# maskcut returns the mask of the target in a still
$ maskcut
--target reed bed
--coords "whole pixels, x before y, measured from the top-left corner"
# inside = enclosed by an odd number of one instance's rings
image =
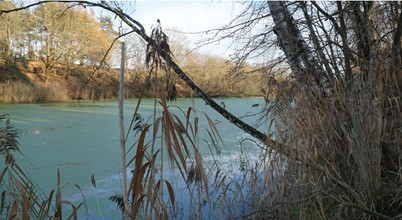
[[[176,97],[174,80],[169,68],[162,58],[167,54],[171,54],[167,39],[160,26],[153,29],[151,36],[156,42],[156,46],[148,44],[146,54],[146,62],[149,68],[149,85],[146,89],[153,89],[154,95],[161,98],[154,101],[154,116],[149,119],[143,119],[138,111],[141,101],[140,97],[133,115],[126,138],[126,145],[129,135],[133,136],[133,141],[126,155],[127,167],[133,171],[128,190],[121,195],[115,195],[110,198],[122,209],[124,219],[201,219],[244,218],[255,215],[260,197],[259,195],[268,185],[264,173],[266,167],[273,168],[263,162],[257,162],[255,166],[248,166],[247,162],[240,158],[241,170],[240,174],[224,170],[217,157],[212,164],[205,164],[200,149],[208,146],[211,151],[224,144],[212,119],[197,111],[193,106],[185,110],[179,109],[180,114],[175,114],[170,111],[173,107],[168,105],[167,101],[174,101]],[[200,140],[200,120],[208,125],[204,128],[208,138]],[[264,159],[271,157],[266,152]],[[170,178],[164,173],[171,173]],[[125,197],[130,199],[124,201]]]
[[[250,161],[244,152],[234,163],[238,165],[238,169],[225,169],[219,161],[218,154],[212,163],[204,163],[200,148],[208,147],[212,153],[224,145],[218,129],[207,115],[197,111],[194,106],[184,110],[170,111],[176,107],[168,105],[166,94],[161,93],[160,99],[155,99],[155,114],[150,118],[144,120],[138,110],[141,103],[141,97],[135,108],[125,141],[129,148],[126,153],[128,170],[133,170],[128,182],[127,203],[123,201],[122,195],[113,195],[109,198],[122,209],[124,219],[297,219],[341,219],[346,218],[369,219],[400,219],[402,193],[400,168],[402,136],[399,129],[401,116],[399,94],[395,90],[400,84],[393,79],[394,87],[388,87],[387,80],[395,77],[377,75],[383,80],[376,80],[376,87],[367,88],[364,76],[356,76],[353,86],[346,94],[344,84],[340,80],[332,95],[325,98],[308,93],[303,93],[288,84],[276,84],[277,99],[267,107],[271,124],[276,130],[275,136],[277,140],[300,151],[301,161],[291,160],[271,150],[262,143],[259,161]],[[15,182],[14,186],[6,188],[2,196],[3,205],[1,210],[4,216],[34,217],[38,219],[45,219],[51,216],[59,219],[77,216],[78,209],[82,208],[84,203],[74,204],[61,200],[61,183],[46,197],[39,198],[28,179],[14,162],[6,157],[7,165],[2,172],[0,180],[3,187],[9,179]],[[17,150],[13,128],[6,122],[4,129],[8,141],[2,142],[2,149],[10,149]],[[199,134],[203,128],[208,135],[209,139],[201,140]],[[12,169],[20,174],[5,175]],[[208,126],[202,127],[200,121]]]
[[[153,30],[151,37],[156,43],[156,49],[150,44],[147,48],[147,63],[150,68],[150,74],[156,78],[162,74],[167,81],[167,91],[160,91],[161,103],[164,112],[144,127],[137,124],[134,128],[143,128],[138,142],[136,155],[131,159],[135,162],[133,179],[130,185],[132,191],[124,192],[132,198],[129,212],[125,216],[132,218],[153,218],[162,219],[180,216],[175,214],[175,192],[162,176],[153,175],[167,167],[153,167],[158,157],[162,159],[164,154],[168,154],[171,166],[176,166],[177,171],[186,183],[194,183],[194,188],[187,184],[190,200],[188,217],[197,219],[210,218],[305,219],[329,219],[333,218],[370,219],[401,219],[402,202],[401,171],[401,102],[400,91],[402,80],[399,70],[392,68],[392,61],[388,60],[374,65],[372,70],[357,74],[351,81],[346,82],[342,75],[337,77],[330,92],[324,97],[315,84],[300,86],[291,79],[272,83],[267,94],[275,94],[276,98],[266,106],[268,119],[275,128],[275,133],[271,135],[279,142],[299,153],[295,160],[284,157],[262,144],[261,159],[241,176],[232,175],[228,172],[223,172],[217,159],[212,167],[205,167],[199,151],[198,122],[199,118],[193,108],[188,109],[183,122],[170,113],[165,98],[169,92],[171,75],[168,68],[161,58],[170,54],[166,35],[158,27]],[[216,128],[206,117],[210,127],[207,131],[212,145],[219,143],[220,137]],[[170,200],[165,197],[153,194],[161,189],[161,182],[165,181]],[[152,132],[152,141],[145,143],[145,132]],[[173,215],[168,215],[168,203],[173,209]],[[145,157],[147,148],[151,148],[151,153]],[[241,160],[239,164],[248,164]],[[190,120],[191,111],[194,117]],[[187,165],[187,157],[191,165]],[[209,209],[202,208],[209,205]],[[156,146],[158,140],[161,144]]]
[[[373,72],[354,76],[351,82],[346,83],[342,77],[338,78],[333,92],[330,97],[321,97],[318,92],[307,93],[300,91],[295,84],[289,87],[289,83],[283,85],[277,84],[275,88],[277,96],[274,104],[269,107],[271,117],[275,119],[276,135],[281,142],[298,150],[300,154],[301,161],[288,160],[282,186],[283,190],[276,190],[276,197],[267,197],[265,207],[266,215],[273,218],[328,219],[400,219],[402,208],[401,162],[402,154],[401,117],[402,119],[400,89],[402,85],[401,75],[384,62],[376,65]],[[370,81],[369,73],[375,75]]]
[[[61,102],[69,100],[67,94],[67,90],[64,86],[57,84],[51,84],[35,85],[20,81],[7,81],[0,84],[0,103],[22,103],[45,102]]]
[[[200,148],[207,146],[212,153],[224,145],[217,128],[211,118],[191,107],[186,110],[178,109],[180,114],[174,114],[170,111],[177,108],[168,105],[165,98],[161,98],[161,102],[155,102],[155,109],[163,109],[149,119],[142,118],[140,112],[135,111],[133,117],[126,140],[133,140],[126,155],[128,159],[127,169],[132,170],[132,176],[129,180],[129,188],[126,194],[129,199],[128,204],[129,210],[124,210],[123,195],[113,195],[110,199],[115,202],[122,210],[126,218],[135,219],[202,219],[243,218],[256,217],[258,208],[262,202],[261,197],[267,189],[274,190],[273,181],[279,173],[283,171],[283,167],[270,167],[269,156],[266,152],[260,155],[261,161],[247,161],[247,154],[242,153],[237,161],[233,161],[233,169],[224,168],[219,161],[219,156],[213,154],[215,158],[212,163],[204,163]],[[199,132],[206,132],[209,138],[200,141]],[[200,121],[206,123],[208,127],[200,127]]]

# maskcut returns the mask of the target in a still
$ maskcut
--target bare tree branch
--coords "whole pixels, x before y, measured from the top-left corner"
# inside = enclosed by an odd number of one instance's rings
[[[97,71],[101,68],[107,57],[117,40],[134,32],[135,31],[129,31],[129,32],[122,34],[115,38],[107,50],[102,59],[99,66],[95,66],[93,71],[89,78],[86,80],[85,84],[89,84],[88,83],[95,75]]]

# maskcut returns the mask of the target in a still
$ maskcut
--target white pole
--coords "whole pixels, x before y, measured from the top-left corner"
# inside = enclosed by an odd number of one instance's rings
[[[127,187],[127,180],[126,167],[125,146],[125,141],[123,117],[123,110],[124,88],[124,81],[125,59],[125,44],[123,41],[121,44],[121,61],[120,72],[119,93],[119,113],[120,135],[121,155],[122,165],[123,187],[123,192],[124,212],[126,217],[129,212],[128,208]]]

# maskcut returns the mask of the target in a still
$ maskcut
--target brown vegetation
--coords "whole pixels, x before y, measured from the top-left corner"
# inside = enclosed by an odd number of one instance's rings
[[[118,89],[118,70],[111,68],[116,65],[116,55],[112,55],[119,49],[115,45],[119,40],[110,17],[97,17],[93,11],[74,3],[68,4],[54,2],[42,4],[30,11],[19,11],[9,14],[0,14],[0,81],[2,89],[0,103],[39,102],[46,102],[88,99],[100,100],[116,98]],[[176,59],[182,62],[183,66],[196,81],[212,96],[260,96],[259,88],[247,86],[249,84],[258,84],[261,80],[249,79],[239,83],[232,82],[234,78],[227,76],[232,64],[227,62],[222,58],[199,54],[195,52],[180,56]],[[145,81],[156,80],[148,77],[148,70],[145,65],[144,48],[138,47],[143,43],[134,38],[129,46],[133,54],[128,54],[126,77],[126,98],[138,97],[139,93],[146,85]],[[190,97],[191,91],[178,78],[172,77],[172,83],[177,85],[178,97]],[[178,39],[171,39],[177,42],[173,48],[174,53],[189,49],[181,40],[182,36],[177,36]],[[0,9],[13,9],[17,6],[11,2],[0,2]],[[152,91],[147,91],[144,96],[153,97]]]
[[[95,72],[95,77],[85,84],[93,73],[93,69],[86,66],[70,66],[68,71],[66,66],[62,65],[55,65],[52,70],[45,74],[43,65],[39,62],[30,62],[26,66],[10,64],[0,64],[3,72],[0,81],[0,103],[21,103],[44,102],[63,102],[73,100],[100,100],[115,99],[118,94],[118,78],[119,70],[108,68],[102,68]],[[187,68],[188,70],[207,92],[213,96],[229,97],[254,96],[262,95],[256,87],[247,86],[251,83],[257,83],[255,79],[242,80],[238,83],[233,82],[234,78],[228,76],[226,70],[222,70],[221,65],[215,66],[201,63]],[[145,88],[148,74],[144,71],[127,70],[125,77],[125,98],[132,98],[139,97],[141,91]],[[178,97],[191,97],[191,90],[179,80],[175,79]],[[152,90],[145,91],[145,97],[154,97]],[[200,69],[200,65],[209,69],[208,76],[205,76],[205,71]],[[218,58],[212,58],[210,59],[222,60],[221,64],[225,65],[223,60]]]

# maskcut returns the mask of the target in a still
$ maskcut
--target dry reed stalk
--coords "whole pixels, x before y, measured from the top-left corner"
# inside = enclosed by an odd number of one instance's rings
[[[58,84],[46,85],[33,85],[28,83],[17,81],[7,81],[0,84],[0,103],[21,103],[44,102],[58,102],[65,101],[69,100],[67,93],[67,89],[63,86]]]
[[[132,218],[153,218],[162,219],[167,217],[167,206],[171,205],[173,213],[177,212],[175,207],[177,202],[175,189],[172,182],[165,180],[160,172],[169,168],[180,174],[182,181],[187,183],[186,188],[190,194],[189,216],[206,218],[214,216],[218,213],[223,217],[233,209],[236,210],[234,215],[246,215],[252,212],[253,200],[257,200],[260,183],[265,178],[257,177],[257,173],[249,172],[247,168],[242,175],[236,177],[223,171],[216,160],[208,169],[204,164],[202,156],[199,150],[198,133],[198,120],[194,108],[190,108],[186,111],[180,110],[182,117],[172,114],[163,97],[160,103],[163,111],[160,117],[154,119],[154,124],[144,125],[141,119],[133,119],[134,123],[131,127],[141,135],[135,145],[137,152],[132,159],[135,165],[129,192],[131,197],[130,204],[132,211]],[[209,117],[203,114],[208,126],[208,134],[213,144],[224,143],[215,125]],[[155,161],[161,159],[163,149],[167,152],[167,157],[170,161],[168,166],[157,165]],[[147,156],[151,147],[147,144],[153,144],[158,153]],[[209,206],[213,212],[203,214],[204,206]],[[193,161],[189,169],[187,166],[187,159]],[[168,193],[168,198],[162,195],[165,188]],[[150,135],[150,141],[146,143],[146,135]],[[147,175],[153,172],[155,174],[153,178]],[[180,121],[184,116],[186,122]],[[160,139],[160,143],[154,141]],[[222,208],[219,212],[218,206]]]
[[[299,92],[288,87],[276,85],[278,95],[277,100],[269,109],[275,120],[278,140],[301,151],[304,159],[301,163],[288,160],[286,178],[282,185],[287,188],[286,193],[276,199],[276,204],[281,204],[278,210],[279,215],[291,217],[295,215],[284,208],[289,207],[305,218],[311,217],[323,219],[333,216],[363,218],[389,218],[384,213],[396,216],[396,210],[400,210],[402,205],[396,205],[397,201],[401,202],[402,189],[400,185],[401,143],[400,127],[402,126],[400,104],[401,97],[399,91],[402,84],[402,78],[393,71],[383,65],[374,67],[376,78],[372,84],[366,82],[368,73],[364,72],[354,78],[347,88],[345,82],[341,78],[337,80],[333,94],[329,97],[323,98],[314,94]],[[294,97],[295,103],[287,102],[289,97]],[[264,207],[279,206],[272,203]],[[286,203],[281,203],[281,197],[286,199]]]

